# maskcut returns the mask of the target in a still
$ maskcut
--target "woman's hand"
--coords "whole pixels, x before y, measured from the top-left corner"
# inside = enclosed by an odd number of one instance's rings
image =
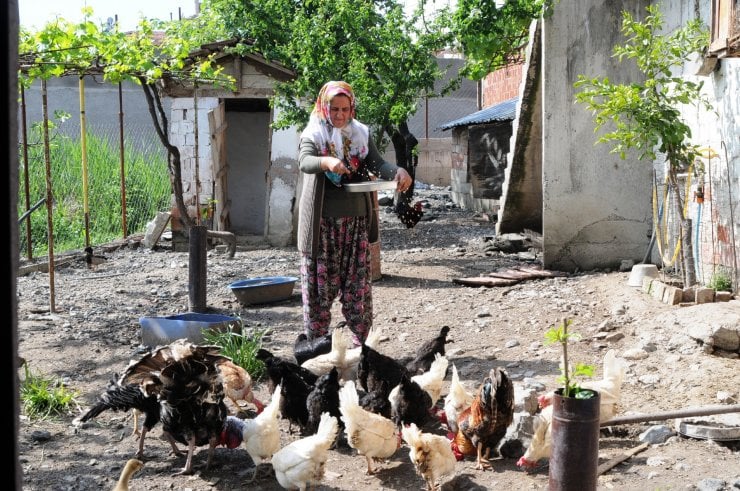
[[[410,187],[412,183],[412,179],[408,172],[403,168],[399,167],[397,171],[394,179],[397,183],[397,191],[402,192],[407,191]]]
[[[343,161],[335,157],[328,156],[324,156],[321,161],[322,167],[325,171],[333,172],[339,175],[348,174],[352,172],[347,168],[343,162]]]

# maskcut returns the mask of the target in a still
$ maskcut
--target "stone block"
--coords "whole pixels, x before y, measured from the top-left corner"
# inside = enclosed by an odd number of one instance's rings
[[[733,299],[733,295],[731,292],[723,291],[716,291],[714,297],[716,302],[725,302],[729,301]]]
[[[671,286],[666,286],[664,291],[663,298],[663,302],[669,305],[676,305],[680,303],[683,299],[683,290],[679,288]]]
[[[154,219],[152,221],[148,222],[142,244],[147,248],[153,248],[156,244],[167,225],[170,219],[170,212],[158,212]]]
[[[651,285],[650,292],[651,296],[656,299],[662,302],[664,293],[666,286],[665,284],[659,281],[653,281]]]
[[[697,288],[695,298],[696,304],[710,303],[714,302],[715,291],[710,288]]]

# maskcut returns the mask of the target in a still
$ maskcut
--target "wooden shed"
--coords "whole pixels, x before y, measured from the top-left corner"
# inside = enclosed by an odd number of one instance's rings
[[[281,246],[291,244],[294,238],[296,194],[299,178],[297,164],[298,134],[294,127],[280,132],[270,128],[276,115],[269,102],[277,83],[292,80],[294,73],[284,66],[269,61],[257,54],[234,55],[226,52],[226,48],[237,45],[236,39],[205,45],[191,55],[194,60],[213,54],[226,73],[236,78],[236,91],[209,85],[182,85],[170,81],[165,85],[164,94],[171,102],[169,135],[172,143],[177,146],[181,154],[183,197],[190,217],[200,217],[210,229],[235,233],[239,240]],[[173,220],[173,243],[177,246],[188,240],[183,235],[177,220]],[[173,204],[173,215],[178,212]]]

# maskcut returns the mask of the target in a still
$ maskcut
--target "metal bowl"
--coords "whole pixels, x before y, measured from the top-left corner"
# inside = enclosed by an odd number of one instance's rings
[[[244,305],[251,305],[271,303],[287,299],[291,297],[296,282],[299,278],[290,276],[275,276],[271,277],[261,277],[237,281],[230,284],[229,287],[240,303]]]

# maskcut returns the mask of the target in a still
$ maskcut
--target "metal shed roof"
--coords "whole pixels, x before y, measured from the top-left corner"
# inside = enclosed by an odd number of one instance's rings
[[[495,121],[505,121],[515,119],[516,106],[519,98],[515,97],[490,107],[486,108],[458,119],[445,123],[439,126],[440,129],[445,130],[456,127],[470,125],[487,123]]]

